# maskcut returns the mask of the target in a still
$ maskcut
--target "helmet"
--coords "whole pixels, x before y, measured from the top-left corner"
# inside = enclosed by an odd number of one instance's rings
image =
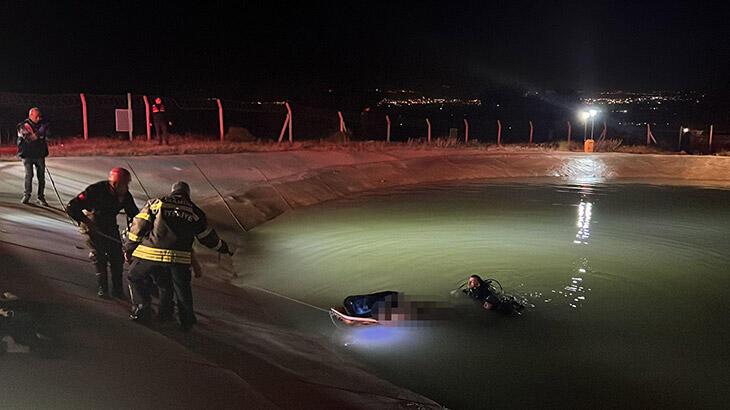
[[[127,183],[131,182],[131,175],[129,171],[123,168],[119,167],[115,167],[110,170],[108,179],[111,182]]]
[[[190,195],[190,188],[188,184],[186,182],[182,181],[177,181],[179,182],[174,183],[171,188],[171,194],[183,195],[184,196],[189,197]]]

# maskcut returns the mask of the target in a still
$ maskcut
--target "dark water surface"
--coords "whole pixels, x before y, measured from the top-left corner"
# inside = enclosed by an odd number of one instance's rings
[[[322,308],[339,305],[345,296],[384,290],[399,290],[420,300],[439,301],[460,306],[452,320],[397,326],[338,330],[333,326],[318,328],[380,376],[453,408],[538,407],[725,408],[730,397],[729,355],[730,327],[727,295],[730,291],[730,190],[626,184],[563,185],[551,180],[519,181],[419,187],[368,195],[294,211],[249,232],[246,249],[235,260],[242,274],[238,283],[262,287]],[[505,317],[476,308],[449,293],[472,272],[498,279],[507,292],[526,297],[532,306],[520,317]]]

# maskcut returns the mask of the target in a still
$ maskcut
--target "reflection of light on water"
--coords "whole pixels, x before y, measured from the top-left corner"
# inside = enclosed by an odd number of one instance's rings
[[[393,326],[374,325],[373,326],[345,328],[340,336],[341,338],[340,344],[349,347],[363,349],[388,349],[409,344],[414,335],[415,329],[411,328]]]
[[[584,287],[584,276],[590,269],[588,258],[582,257],[577,264],[577,274],[571,277],[570,285],[565,286],[562,291],[551,290],[557,295],[562,295],[571,308],[578,308],[586,299],[586,292],[591,290]],[[578,230],[573,241],[577,245],[589,245],[588,241],[591,235],[591,222],[593,214],[593,204],[585,200],[586,191],[583,191],[584,195],[581,199],[578,208],[578,212],[576,225]],[[545,302],[548,303],[553,299],[546,299]]]
[[[573,157],[564,162],[562,166],[554,172],[554,176],[568,178],[569,182],[578,184],[599,183],[603,182],[605,178],[613,176],[616,173],[599,158],[587,156]]]
[[[588,244],[587,240],[589,239],[590,235],[590,227],[592,216],[592,203],[581,200],[578,209],[578,216],[577,223],[578,231],[576,235],[576,240],[574,240],[574,244]]]

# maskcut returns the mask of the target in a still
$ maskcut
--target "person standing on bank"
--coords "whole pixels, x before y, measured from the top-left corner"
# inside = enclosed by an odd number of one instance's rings
[[[17,139],[18,155],[22,160],[25,170],[24,193],[21,203],[25,204],[29,204],[32,192],[32,182],[34,174],[34,166],[38,182],[37,198],[39,205],[48,206],[44,195],[45,187],[45,159],[48,155],[48,151],[47,138],[50,134],[48,124],[41,121],[41,113],[38,107],[34,107],[29,110],[28,118],[26,119],[17,126]]]
[[[111,274],[112,290],[111,295],[116,298],[124,298],[123,285],[123,269],[124,259],[122,251],[122,243],[117,222],[117,216],[122,209],[126,212],[128,227],[134,216],[140,212],[129,190],[131,179],[130,172],[123,168],[116,167],[111,170],[107,180],[100,181],[89,186],[69,202],[66,208],[68,215],[80,225],[81,231],[87,238],[87,244],[91,251],[89,256],[95,268],[98,288],[98,297],[104,297],[108,295],[108,282],[107,265]]]
[[[162,101],[161,97],[156,97],[155,102],[152,106],[152,113],[153,123],[155,130],[156,137],[158,140],[158,144],[165,144],[169,144],[168,137],[168,120],[165,106]]]
[[[160,320],[170,319],[172,313],[172,296],[169,283],[173,285],[181,331],[188,331],[197,322],[194,311],[191,284],[191,263],[195,262],[192,255],[193,242],[196,237],[201,244],[222,254],[230,254],[228,246],[208,224],[206,214],[190,200],[190,186],[182,180],[173,184],[170,195],[148,201],[140,213],[135,216],[124,248],[124,258],[132,264],[128,276],[132,308],[130,318],[135,321],[143,322],[149,320],[151,315],[150,304],[150,285],[153,280],[160,290],[160,309],[158,313]]]

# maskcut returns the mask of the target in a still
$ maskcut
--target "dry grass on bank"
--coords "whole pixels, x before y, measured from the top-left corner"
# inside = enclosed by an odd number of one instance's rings
[[[565,141],[536,144],[505,144],[501,146],[491,143],[482,143],[473,139],[467,145],[454,138],[434,138],[429,145],[425,138],[410,139],[405,142],[365,141],[356,141],[314,140],[296,141],[290,144],[286,140],[280,144],[274,141],[264,141],[242,142],[228,141],[222,142],[209,136],[178,136],[172,135],[169,145],[159,145],[154,140],[149,142],[140,136],[132,143],[126,140],[98,137],[90,138],[87,142],[80,138],[68,138],[50,146],[50,155],[55,157],[70,156],[131,156],[232,153],[249,152],[275,152],[300,150],[360,152],[381,152],[397,149],[420,150],[446,150],[451,149],[505,152],[551,152],[558,151],[583,152],[583,141],[574,141],[569,144]],[[641,154],[672,154],[654,146],[624,146],[620,139],[596,141],[595,152],[619,152]],[[14,158],[17,150],[14,146],[0,147],[0,158],[7,160]],[[729,155],[727,151],[717,155]]]

